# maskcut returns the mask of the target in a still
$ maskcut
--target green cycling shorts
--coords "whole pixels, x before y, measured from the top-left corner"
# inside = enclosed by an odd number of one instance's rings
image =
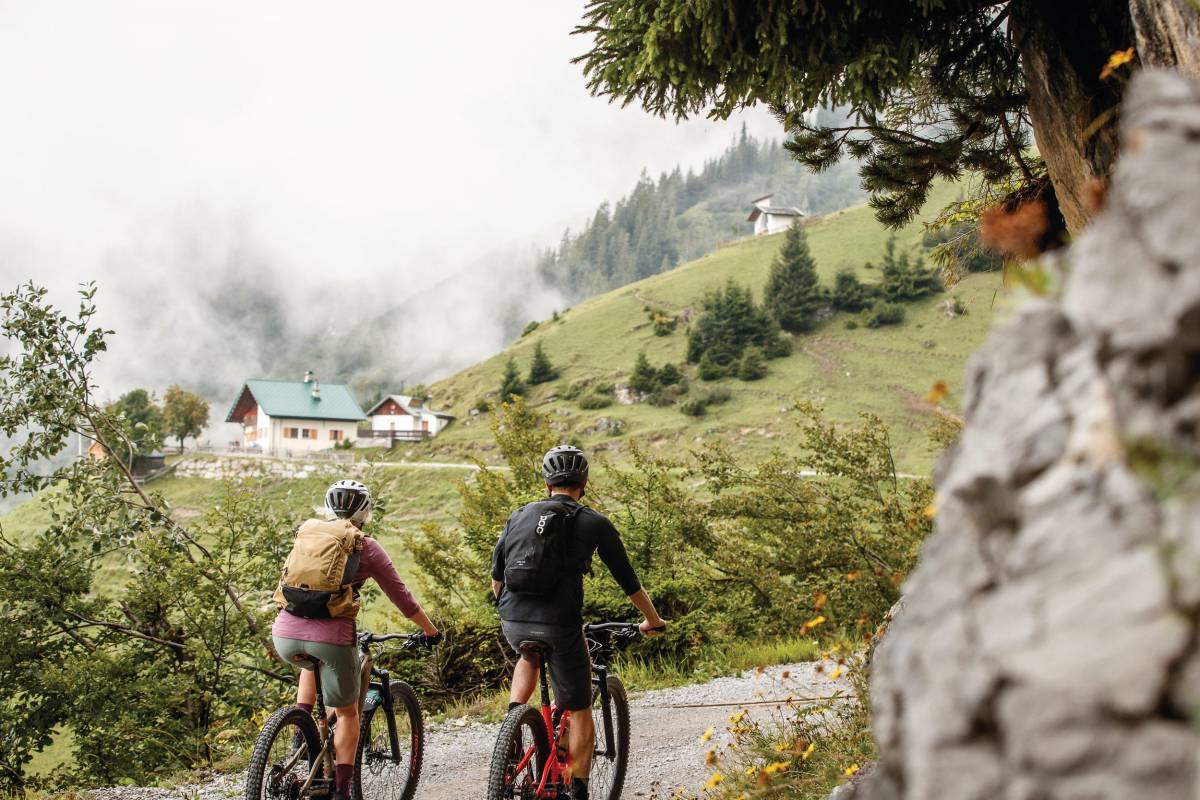
[[[339,645],[273,636],[274,647],[281,658],[298,668],[311,669],[313,659],[320,662],[319,675],[324,702],[327,708],[337,708],[356,705],[359,697],[361,677],[359,656],[355,645]]]

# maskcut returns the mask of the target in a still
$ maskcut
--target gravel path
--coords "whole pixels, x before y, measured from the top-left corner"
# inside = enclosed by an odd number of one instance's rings
[[[826,697],[838,690],[849,692],[851,687],[847,678],[829,679],[832,663],[803,662],[753,671],[700,684],[634,693],[631,697],[632,757],[623,795],[627,797],[669,797],[677,786],[695,794],[711,772],[704,762],[705,750],[728,741],[727,718],[745,708],[751,718],[765,723],[780,716],[779,706],[788,698]],[[427,729],[425,762],[417,795],[418,800],[454,800],[483,797],[497,725],[457,720],[429,725]],[[91,791],[95,800],[225,800],[242,795],[244,774],[216,775],[211,782],[168,789],[132,787],[108,788]],[[712,742],[701,745],[700,738],[708,727],[715,728]]]

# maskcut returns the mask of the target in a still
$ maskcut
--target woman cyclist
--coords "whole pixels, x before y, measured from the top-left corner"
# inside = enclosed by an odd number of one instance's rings
[[[360,677],[355,621],[358,591],[366,580],[373,579],[402,613],[423,630],[422,644],[431,647],[441,639],[440,633],[400,578],[384,548],[372,538],[357,534],[370,519],[372,506],[371,491],[363,484],[353,480],[339,480],[330,486],[325,495],[325,507],[332,520],[310,520],[301,526],[298,536],[323,530],[334,536],[349,531],[359,549],[355,554],[358,562],[350,580],[353,601],[332,614],[327,610],[313,615],[311,607],[285,598],[283,580],[276,598],[281,607],[272,629],[274,646],[280,657],[301,668],[297,700],[298,707],[311,711],[316,701],[316,683],[313,670],[305,665],[314,660],[319,662],[324,702],[336,712],[338,723],[334,734],[335,790],[330,800],[342,800],[348,796],[358,746]],[[353,569],[353,562],[348,560],[348,569]]]

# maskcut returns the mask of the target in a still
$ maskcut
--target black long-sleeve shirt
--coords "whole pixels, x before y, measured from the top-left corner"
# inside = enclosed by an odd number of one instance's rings
[[[593,554],[597,553],[625,593],[630,596],[642,587],[616,529],[606,517],[595,510],[576,504],[565,495],[556,495],[554,500],[574,505],[579,508],[568,534],[565,548],[567,569],[551,594],[544,596],[518,594],[502,589],[497,603],[502,620],[571,626],[582,625],[583,575],[590,571]],[[510,518],[494,549],[491,573],[493,580],[504,582],[504,538],[513,520],[523,509],[518,509]]]

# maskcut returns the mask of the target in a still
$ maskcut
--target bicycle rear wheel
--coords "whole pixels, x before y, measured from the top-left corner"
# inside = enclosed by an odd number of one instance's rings
[[[604,713],[598,684],[593,687],[593,704],[592,711],[596,735],[596,744],[589,777],[589,797],[593,800],[619,800],[626,775],[630,737],[630,720],[627,694],[618,676],[610,674],[606,676],[613,727],[611,742],[607,739],[604,724]]]
[[[488,786],[487,800],[509,800],[533,797],[550,756],[547,730],[541,714],[529,705],[522,705],[511,710],[506,717],[498,735],[492,758]]]
[[[275,711],[264,725],[255,742],[247,775],[245,795],[246,800],[290,800],[299,796],[299,789],[309,777],[311,762],[320,752],[320,738],[316,724],[310,713],[295,707],[287,707]]]
[[[353,797],[357,800],[412,800],[419,780],[423,753],[423,722],[419,701],[413,689],[404,681],[392,681],[389,688],[393,704],[396,732],[397,748],[393,751],[386,710],[381,699],[373,702],[369,698],[363,712],[360,731],[358,763],[353,784]]]

